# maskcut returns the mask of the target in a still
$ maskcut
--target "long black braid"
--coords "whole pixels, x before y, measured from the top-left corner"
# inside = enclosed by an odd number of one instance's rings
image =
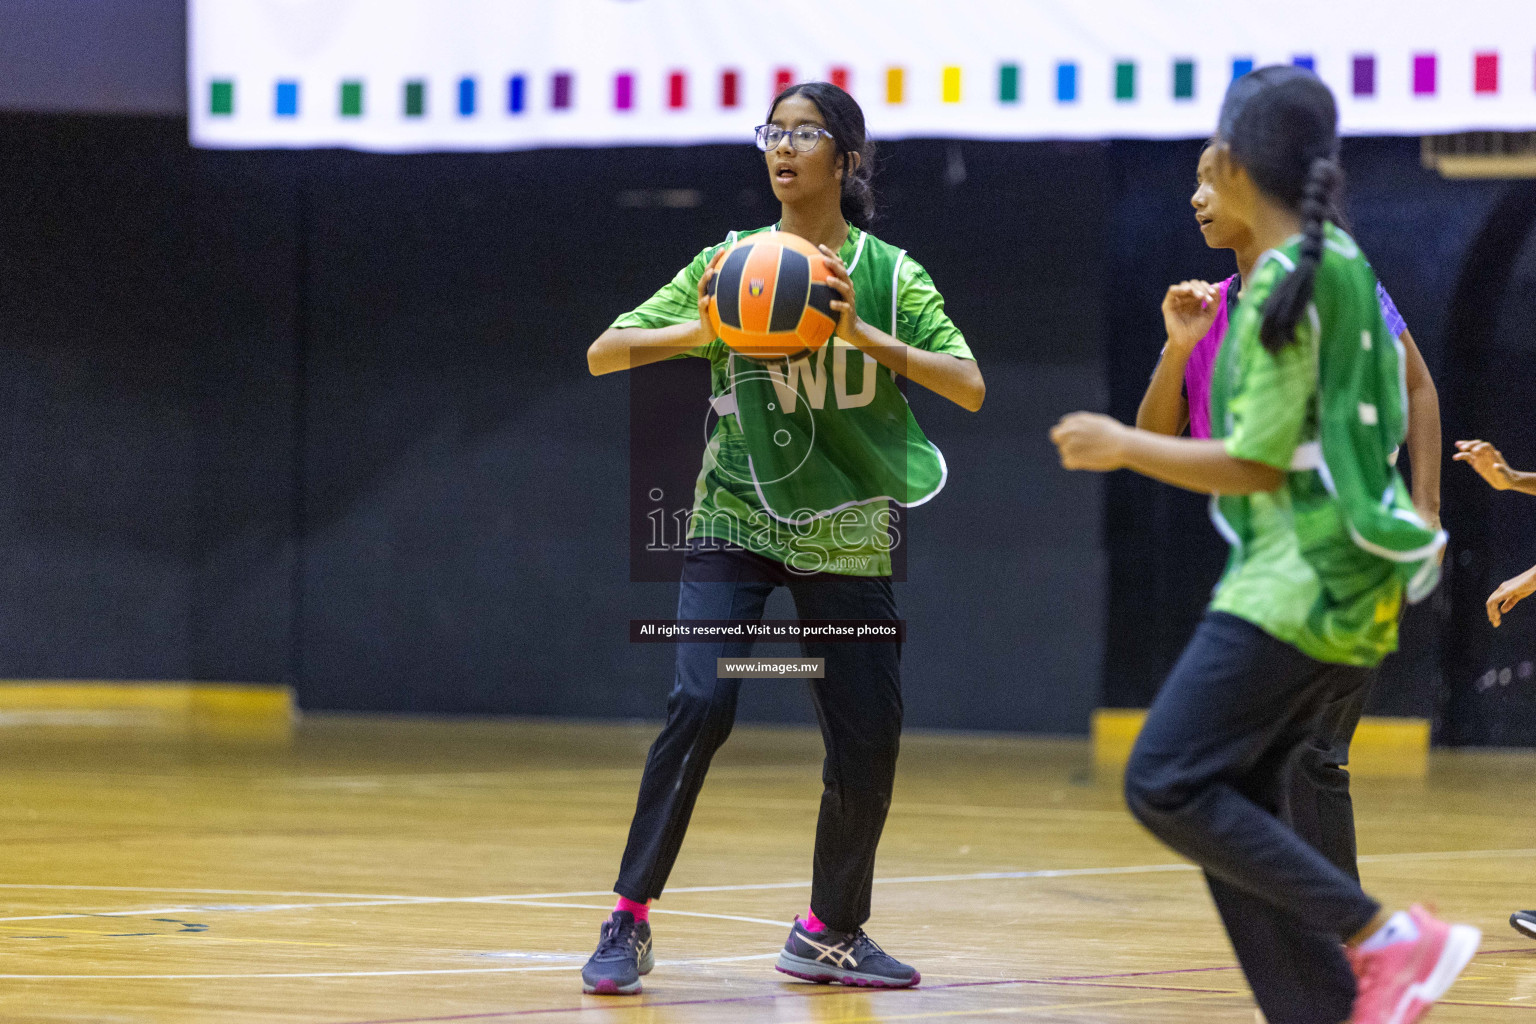
[[[1325,238],[1325,224],[1335,203],[1333,196],[1343,175],[1338,164],[1330,158],[1316,158],[1308,171],[1302,205],[1303,236],[1295,269],[1278,282],[1265,303],[1260,339],[1269,352],[1277,352],[1294,339],[1296,329],[1311,300],[1316,272],[1322,258]]]

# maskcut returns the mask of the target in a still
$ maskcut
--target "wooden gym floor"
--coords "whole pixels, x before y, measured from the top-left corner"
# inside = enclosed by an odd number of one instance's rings
[[[1149,838],[1124,812],[1114,773],[1093,771],[1086,742],[910,735],[878,868],[872,936],[924,973],[918,991],[874,993],[793,983],[771,969],[790,918],[805,905],[818,785],[819,738],[804,730],[740,728],[715,763],[668,894],[653,914],[659,962],[639,999],[582,997],[577,976],[606,910],[651,727],[307,717],[289,741],[224,739],[118,728],[29,726],[0,732],[0,1021],[299,1022],[306,1024],[520,1020],[617,1024],[974,1021],[1250,1024],[1254,1011],[1197,874]],[[1536,1023],[1536,946],[1507,927],[1509,910],[1536,904],[1536,753],[1435,753],[1428,780],[1358,780],[1357,801],[1367,886],[1391,904],[1421,898],[1485,930],[1484,950],[1432,1021]]]

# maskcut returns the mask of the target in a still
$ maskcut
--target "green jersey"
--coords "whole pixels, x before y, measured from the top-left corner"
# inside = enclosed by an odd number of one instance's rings
[[[1295,266],[1300,237],[1260,258],[1212,378],[1212,430],[1233,457],[1266,464],[1286,473],[1282,486],[1272,492],[1212,498],[1212,519],[1232,547],[1229,562],[1210,607],[1241,617],[1311,657],[1326,662],[1370,667],[1396,648],[1402,600],[1433,586],[1444,535],[1428,528],[1413,510],[1393,463],[1406,429],[1405,362],[1402,347],[1386,328],[1377,299],[1375,275],[1351,237],[1329,223],[1311,303],[1292,343],[1273,354],[1259,341],[1264,304],[1276,285]]]
[[[802,571],[864,576],[890,575],[890,499],[902,505],[922,504],[942,487],[946,477],[942,457],[919,429],[890,372],[847,343],[834,338],[815,355],[792,363],[761,363],[741,358],[719,339],[684,353],[711,361],[712,404],[720,416],[708,441],[696,486],[688,537],[724,540]],[[965,339],[945,312],[943,299],[924,268],[901,251],[852,225],[839,255],[850,270],[859,318],[917,348],[973,359]],[[775,228],[732,234],[704,251],[640,307],[616,319],[612,327],[656,328],[698,320],[698,285],[709,264],[740,237]]]

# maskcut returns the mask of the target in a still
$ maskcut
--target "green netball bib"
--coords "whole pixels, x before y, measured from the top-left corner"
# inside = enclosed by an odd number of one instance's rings
[[[752,483],[764,508],[776,519],[795,524],[807,523],[853,506],[889,500],[908,507],[924,503],[943,487],[948,473],[941,453],[921,430],[892,372],[852,345],[836,337],[814,354],[795,361],[760,362],[733,355],[729,362],[730,395],[716,407],[736,414],[746,447]],[[905,252],[861,232],[849,269],[860,319],[889,334],[896,335],[897,282]]]

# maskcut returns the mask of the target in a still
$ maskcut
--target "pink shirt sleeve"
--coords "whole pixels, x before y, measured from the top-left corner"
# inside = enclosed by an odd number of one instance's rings
[[[1210,385],[1215,362],[1229,326],[1229,293],[1237,278],[1235,274],[1218,285],[1220,296],[1220,307],[1210,329],[1195,346],[1186,365],[1185,378],[1185,391],[1188,404],[1191,437],[1208,440],[1212,435],[1210,416]]]

